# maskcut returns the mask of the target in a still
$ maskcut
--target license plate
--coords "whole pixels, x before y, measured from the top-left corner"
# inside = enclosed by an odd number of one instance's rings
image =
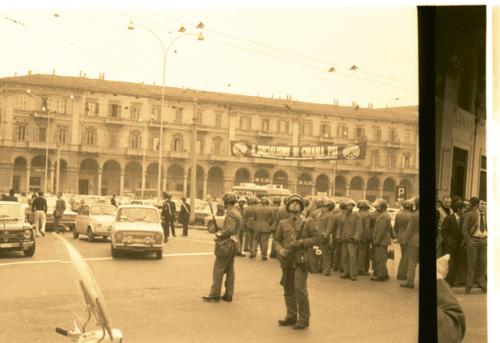
[[[16,243],[0,243],[0,248],[7,248],[16,247],[19,245]]]

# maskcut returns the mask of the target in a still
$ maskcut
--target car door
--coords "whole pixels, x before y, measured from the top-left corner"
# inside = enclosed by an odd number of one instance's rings
[[[80,218],[79,223],[78,233],[86,234],[89,218],[89,206],[84,204],[80,210],[78,217]]]

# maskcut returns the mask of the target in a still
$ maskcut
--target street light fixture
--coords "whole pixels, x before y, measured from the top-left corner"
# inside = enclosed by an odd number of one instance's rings
[[[134,23],[133,21],[129,21],[128,30],[135,30],[136,26],[141,27],[146,30],[153,34],[159,43],[162,49],[163,56],[162,61],[162,87],[161,98],[160,121],[159,149],[158,166],[158,175],[157,196],[161,198],[161,191],[162,161],[163,139],[163,112],[165,101],[165,89],[166,69],[166,65],[167,55],[170,49],[175,42],[183,37],[184,37],[194,34],[190,33],[186,33],[186,30],[182,25],[178,30],[179,35],[171,41],[169,45],[166,48],[160,37],[151,29],[143,25]],[[205,40],[202,32],[199,32],[197,36],[197,40],[201,41]]]

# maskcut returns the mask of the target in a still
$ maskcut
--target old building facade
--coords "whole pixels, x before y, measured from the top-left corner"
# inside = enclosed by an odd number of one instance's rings
[[[162,169],[161,188],[177,195],[189,194],[193,151],[196,147],[196,195],[200,198],[210,195],[217,196],[240,182],[270,183],[281,184],[302,195],[323,194],[351,197],[355,199],[385,197],[392,203],[396,200],[396,185],[405,185],[409,196],[418,195],[418,111],[416,106],[378,109],[307,103],[296,101],[198,91],[167,87],[163,115]],[[157,185],[160,132],[161,87],[134,83],[51,75],[28,75],[0,79],[0,189],[14,188],[19,191],[33,191],[44,187],[47,169],[47,191],[104,195],[133,193],[156,194]],[[230,141],[284,145],[316,145],[326,143],[343,144],[366,138],[367,146],[366,160],[350,161],[291,161],[231,156]],[[197,137],[193,145],[194,129]]]

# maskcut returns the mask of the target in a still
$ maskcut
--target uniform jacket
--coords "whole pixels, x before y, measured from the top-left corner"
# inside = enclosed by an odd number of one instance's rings
[[[255,229],[256,211],[255,213],[256,205],[249,205],[245,210],[246,229],[253,231]]]
[[[175,219],[176,207],[174,202],[166,200],[163,204],[162,211],[162,215],[164,222],[169,222],[170,220],[175,221]],[[169,210],[170,208],[170,212]]]
[[[372,243],[375,232],[376,222],[381,213],[377,211],[373,211],[375,212],[370,212],[369,219],[370,225],[370,229],[372,236]]]
[[[57,217],[62,217],[66,208],[66,206],[65,201],[61,198],[56,201],[56,204],[54,212],[54,216]]]
[[[290,215],[289,218],[281,220],[278,225],[277,231],[274,238],[274,247],[278,253],[282,249],[290,249],[293,241],[301,239],[302,243],[302,246],[298,247],[296,251],[304,250],[308,247],[318,244],[320,238],[320,234],[315,225],[314,221],[309,218],[303,218],[299,216]],[[301,229],[303,224],[305,228]]]
[[[478,215],[479,210],[475,209],[468,211],[463,215],[463,224],[462,228],[463,238],[464,242],[467,243],[473,234],[479,227],[479,213]],[[486,223],[486,213],[485,215],[485,225]]]
[[[405,235],[403,238],[403,244],[407,244],[409,246],[415,247],[419,247],[419,233],[420,229],[419,224],[419,210],[417,210],[410,214],[410,220],[409,220]]]
[[[394,231],[396,235],[397,240],[401,245],[401,243],[406,232],[406,231],[410,217],[410,216],[412,212],[406,209],[403,209],[396,214],[395,219],[394,227]]]
[[[34,199],[32,203],[32,211],[43,210],[46,214],[47,210],[47,204],[46,199],[40,196]]]
[[[331,234],[334,239],[337,239],[337,232],[339,231],[341,220],[343,213],[341,210],[335,212],[335,209],[330,217],[328,217],[327,224],[327,237]]]
[[[189,221],[190,212],[191,208],[190,209],[190,204],[184,203],[182,203],[180,207],[179,220],[179,222],[183,223]],[[175,204],[174,205],[175,207]],[[168,209],[167,210],[168,212]]]
[[[359,239],[363,242],[371,242],[372,240],[372,233],[370,227],[370,213],[367,211],[359,211],[355,213],[355,214],[359,217],[357,225],[360,226],[356,229],[362,231],[361,239]]]
[[[271,227],[275,219],[274,209],[270,206],[264,206],[260,205],[255,207],[255,232],[267,233],[271,232]]]
[[[335,237],[343,242],[357,242],[362,238],[363,234],[362,227],[358,226],[359,216],[354,213],[349,213],[347,212],[342,214],[340,218],[340,225],[338,229]]]
[[[377,246],[386,246],[390,245],[391,241],[390,233],[392,229],[391,218],[389,214],[385,210],[376,218],[374,231],[373,234],[373,244]]]
[[[437,282],[437,323],[438,343],[448,343],[461,342],[464,336],[466,328],[465,317],[464,313],[459,303],[452,290],[443,279],[438,279]]]
[[[462,218],[457,219],[455,213],[446,217],[443,221],[441,231],[441,236],[443,240],[445,253],[454,251],[461,246],[463,239],[463,234],[461,228]]]
[[[225,217],[222,228],[218,231],[221,233],[219,240],[220,239],[228,238],[235,235],[237,239],[238,234],[242,227],[243,223],[243,219],[239,211],[233,205],[227,208]]]
[[[239,212],[242,218],[242,225],[241,230],[245,230],[246,226],[246,208],[248,208],[248,206],[244,206],[242,207],[238,205],[235,205],[236,210]]]

